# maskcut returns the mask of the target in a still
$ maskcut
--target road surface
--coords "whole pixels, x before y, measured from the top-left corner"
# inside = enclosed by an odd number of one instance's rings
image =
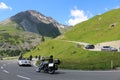
[[[27,67],[29,66],[25,67],[25,66],[23,67],[19,67],[17,64],[17,60],[2,60],[4,61],[0,61],[0,80],[120,80],[120,71],[112,71],[114,70],[110,71],[90,71],[74,70],[59,70],[54,74],[49,74],[41,72],[42,73],[38,73],[35,71],[36,67],[32,66],[34,67]]]

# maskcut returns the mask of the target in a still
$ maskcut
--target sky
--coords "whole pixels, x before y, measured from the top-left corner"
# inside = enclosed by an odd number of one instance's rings
[[[95,15],[99,15],[104,13],[108,11],[113,9],[120,8],[120,0],[0,0],[0,21],[2,21],[18,13],[19,12],[29,10],[35,10],[39,12],[48,17],[52,17],[54,19],[58,22],[65,25],[74,25],[72,26],[76,25],[76,24],[89,19],[95,16]]]

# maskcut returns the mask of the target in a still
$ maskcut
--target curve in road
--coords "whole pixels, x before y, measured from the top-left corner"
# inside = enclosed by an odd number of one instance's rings
[[[23,66],[25,67],[19,67],[17,64],[17,60],[6,60],[4,61],[0,61],[0,80],[120,80],[120,71],[90,71],[74,70],[59,70],[54,74],[50,75],[52,74],[42,73],[44,72],[38,73],[35,71],[36,67],[32,66],[34,67]]]

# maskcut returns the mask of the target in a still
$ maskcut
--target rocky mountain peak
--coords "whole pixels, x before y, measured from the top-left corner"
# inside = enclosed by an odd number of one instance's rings
[[[55,20],[53,18],[44,16],[43,14],[34,10],[26,10],[28,11],[24,11],[19,13],[14,16],[13,16],[10,18],[14,20],[15,19],[19,20],[17,21],[22,21],[19,19],[28,19],[29,17],[29,19],[34,21],[35,22],[39,23],[42,22],[48,24],[52,23],[59,28],[64,28],[64,26],[63,25],[59,23]]]
[[[65,28],[63,27],[65,26],[61,24],[57,22],[57,21],[50,17],[45,16],[39,12],[38,12],[34,10],[26,10],[28,11],[24,11],[17,14],[11,17],[10,20],[14,21],[15,22],[20,25],[21,25],[22,28],[26,31],[32,32],[40,34],[44,36],[49,36],[47,37],[53,36],[51,37],[56,37],[61,34],[61,29]]]

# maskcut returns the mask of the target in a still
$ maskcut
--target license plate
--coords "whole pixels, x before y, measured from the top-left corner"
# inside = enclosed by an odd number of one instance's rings
[[[53,63],[49,63],[49,67],[53,67],[55,65]]]
[[[24,62],[27,63],[27,61]]]

